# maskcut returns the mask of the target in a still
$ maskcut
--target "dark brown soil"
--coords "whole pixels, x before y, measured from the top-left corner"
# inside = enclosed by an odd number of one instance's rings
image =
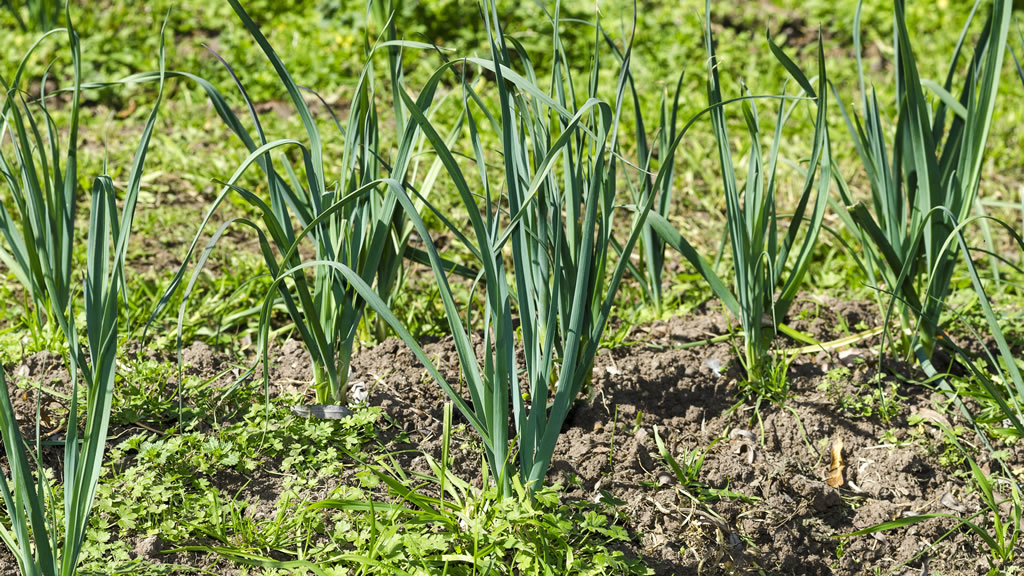
[[[964,493],[964,481],[937,460],[943,437],[935,426],[908,424],[911,415],[946,418],[958,425],[954,416],[937,416],[935,399],[926,388],[901,386],[898,413],[887,422],[837,407],[837,397],[858,398],[879,388],[871,382],[877,362],[863,348],[831,357],[799,358],[789,367],[790,396],[784,405],[740,403],[739,373],[728,343],[683,350],[678,345],[723,333],[726,323],[718,314],[707,313],[636,328],[633,335],[646,343],[602,352],[598,355],[590,399],[576,406],[563,428],[548,481],[565,485],[564,498],[592,500],[608,496],[625,502],[621,519],[635,539],[633,553],[644,558],[657,574],[748,574],[762,570],[772,574],[862,574],[878,569],[885,574],[907,563],[917,574],[926,558],[932,572],[946,574],[977,574],[986,570],[986,552],[975,538],[956,532],[928,554],[917,556],[954,526],[950,520],[932,520],[901,530],[840,540],[839,536],[911,513],[955,513],[942,500],[969,515],[980,508],[976,497]],[[371,384],[370,404],[380,405],[418,441],[412,448],[439,453],[443,394],[401,342],[390,340],[355,357],[352,378]],[[844,314],[847,325],[874,320],[870,305],[823,302],[801,327],[825,339],[836,336],[836,313]],[[654,438],[655,428],[680,463],[690,451],[707,452],[695,482],[682,486],[660,455]],[[450,339],[424,346],[446,377],[457,378],[458,360]],[[841,440],[846,469],[838,489],[828,485],[832,445]],[[471,453],[455,460],[464,478],[479,478],[479,454]],[[846,363],[850,374],[822,390],[827,370]],[[717,491],[732,491],[733,497],[708,498]],[[988,457],[980,452],[974,456],[985,466]],[[891,377],[879,384],[889,391]]]
[[[561,484],[566,501],[611,498],[622,502],[619,519],[633,537],[628,552],[643,559],[659,574],[843,574],[920,572],[927,560],[929,573],[976,574],[986,571],[984,545],[965,532],[954,532],[931,551],[919,555],[955,526],[951,520],[931,520],[905,529],[840,540],[841,535],[913,513],[943,512],[970,515],[981,506],[954,468],[941,466],[942,435],[929,419],[959,424],[954,415],[937,412],[942,400],[922,387],[901,385],[889,421],[879,418],[880,405],[869,398],[875,390],[892,391],[893,377],[875,378],[877,360],[867,351],[871,341],[837,354],[797,358],[789,368],[789,398],[782,404],[741,402],[740,373],[728,343],[687,348],[687,344],[726,333],[727,323],[719,313],[705,310],[693,315],[633,328],[627,338],[638,344],[599,352],[591,392],[569,413],[547,482]],[[422,451],[439,456],[444,395],[403,343],[393,339],[355,355],[350,382],[366,387],[371,405],[379,405],[408,439],[400,463],[414,470],[426,472]],[[826,340],[844,335],[838,327],[877,323],[870,304],[804,300],[789,323]],[[278,347],[273,368],[273,394],[308,391],[309,363],[302,345],[291,340]],[[211,378],[227,369],[228,357],[198,342],[183,352],[191,373]],[[59,388],[64,368],[57,356],[33,357],[7,374],[21,374]],[[480,454],[469,433],[455,446],[454,469],[462,477],[480,485]],[[449,382],[458,382],[459,362],[450,338],[423,346]],[[657,449],[655,433],[684,467],[689,454],[704,454],[703,464],[684,485],[676,478]],[[160,559],[229,574],[208,554]],[[258,482],[265,507],[272,509],[280,490],[275,476]],[[845,467],[837,487],[828,484],[834,446],[839,442]],[[19,391],[15,403],[22,421],[34,421],[35,399]],[[139,539],[135,548],[140,557],[151,557],[163,542]],[[1024,462],[1022,447],[1009,447],[1011,464]],[[974,455],[984,469],[991,465],[981,449]],[[924,416],[924,423],[910,425],[912,415]],[[4,550],[0,567],[10,558]],[[397,438],[393,429],[381,433]]]

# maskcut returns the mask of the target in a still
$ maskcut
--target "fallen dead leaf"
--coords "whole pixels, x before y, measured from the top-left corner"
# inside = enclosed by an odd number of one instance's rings
[[[119,119],[124,119],[129,117],[136,110],[137,106],[136,102],[134,100],[130,100],[126,109],[120,111],[115,115]]]
[[[841,487],[844,483],[843,474],[845,466],[842,454],[843,446],[843,441],[841,437],[837,437],[833,443],[831,449],[831,463],[828,475],[826,479],[827,484],[835,488]]]

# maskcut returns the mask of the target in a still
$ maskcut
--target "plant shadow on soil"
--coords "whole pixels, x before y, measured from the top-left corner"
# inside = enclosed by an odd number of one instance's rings
[[[841,397],[869,403],[875,390],[893,391],[893,377],[876,378],[877,360],[866,351],[869,341],[842,360],[822,354],[797,358],[789,368],[789,396],[784,405],[740,403],[739,376],[731,346],[727,343],[688,348],[680,346],[726,333],[727,323],[722,314],[704,307],[693,315],[631,328],[634,344],[598,353],[589,397],[577,403],[563,427],[547,482],[563,485],[563,501],[613,501],[632,539],[624,552],[644,560],[658,574],[748,574],[859,574],[876,570],[901,573],[904,561],[918,570],[924,558],[915,556],[955,526],[951,520],[933,519],[901,530],[841,540],[839,536],[908,514],[938,512],[970,514],[981,508],[962,476],[939,462],[943,436],[936,426],[908,422],[913,415],[933,415],[941,399],[922,386],[901,384],[890,421],[836,405]],[[381,428],[379,439],[394,448],[399,463],[413,472],[431,472],[422,453],[440,457],[444,395],[403,343],[393,338],[355,355],[350,382],[366,385],[369,405],[380,407],[395,426]],[[878,323],[871,304],[808,299],[791,324],[824,340],[841,336],[836,327]],[[930,570],[947,574],[976,574],[986,568],[984,548],[967,533],[955,532],[930,554]],[[301,344],[290,340],[278,348],[272,372],[272,395],[306,391],[310,375],[308,359]],[[453,448],[453,472],[479,487],[482,455],[471,432],[460,433]],[[207,378],[224,372],[230,358],[198,342],[185,350],[184,358],[193,373]],[[703,464],[687,485],[680,484],[660,454],[654,438],[654,426],[675,458],[685,463],[687,454],[705,453]],[[459,382],[458,358],[450,337],[423,346],[448,381]],[[48,375],[60,358],[36,355],[9,369],[7,374]],[[265,475],[254,494],[261,508],[272,509],[280,492],[277,477]],[[827,484],[833,444],[842,439],[843,482],[837,489]],[[19,394],[15,402],[24,433],[35,419],[35,400]],[[179,555],[165,560],[217,569],[200,555]],[[973,456],[984,470],[995,467],[981,449]],[[1023,462],[1021,446],[1009,446],[1011,461]],[[255,480],[235,477],[216,480],[230,486]],[[345,473],[337,483],[355,482],[354,473]],[[12,560],[5,549],[0,555],[0,568]],[[47,384],[59,387],[59,380],[47,376]],[[231,372],[220,380],[225,385],[234,379]],[[138,550],[153,543],[139,538]],[[44,393],[43,407],[55,401]]]

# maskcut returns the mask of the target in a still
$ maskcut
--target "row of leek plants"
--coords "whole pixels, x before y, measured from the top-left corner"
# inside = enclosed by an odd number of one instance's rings
[[[629,257],[646,228],[647,219],[672,176],[674,154],[688,130],[704,112],[719,113],[728,104],[713,92],[709,108],[691,120],[659,152],[659,169],[650,175],[650,152],[640,149],[638,161],[626,159],[620,141],[623,109],[629,102],[628,88],[632,55],[631,42],[612,60],[620,64],[612,103],[599,98],[602,60],[600,23],[595,26],[595,57],[582,90],[564,57],[557,3],[552,18],[552,64],[549,87],[543,88],[525,48],[502,33],[495,4],[487,2],[483,11],[489,40],[490,58],[467,58],[459,63],[493,76],[493,97],[488,99],[461,75],[464,110],[459,123],[468,135],[468,151],[455,150],[435,128],[420,103],[403,93],[411,124],[420,127],[434,149],[466,211],[471,231],[468,235],[443,216],[450,232],[477,260],[480,300],[458,304],[447,279],[447,270],[412,202],[417,190],[394,179],[389,185],[425,243],[460,361],[468,401],[441,376],[427,356],[373,292],[368,282],[355,282],[357,272],[342,265],[336,266],[408,344],[483,439],[487,462],[502,492],[510,495],[512,475],[518,473],[523,484],[533,491],[543,483],[562,427],[575,400],[589,383],[595,357],[621,282],[630,267]],[[652,180],[643,194],[624,194],[622,172],[633,168]],[[488,135],[500,141],[501,174],[495,178],[484,145]],[[451,62],[434,73],[424,90],[428,93],[456,64]],[[815,210],[819,220],[829,179],[826,170],[823,188],[819,185]],[[827,150],[827,137],[820,121],[815,150]],[[813,237],[801,246],[800,258],[808,259]],[[468,173],[459,163],[459,156],[472,160]],[[810,172],[826,157],[828,153],[819,151]],[[623,201],[638,198],[643,204],[628,206]],[[782,62],[797,73],[795,65],[783,56]],[[803,86],[810,86],[802,74],[796,73]],[[473,327],[482,324],[482,332],[474,336]]]
[[[269,355],[270,316],[278,294],[310,349],[316,370],[327,371],[331,394],[318,379],[318,399],[343,402],[343,380],[353,333],[363,313],[343,316],[345,297],[368,306],[403,338],[482,437],[491,473],[506,493],[515,468],[526,486],[538,487],[549,467],[559,432],[574,401],[587,386],[596,353],[623,276],[644,274],[629,258],[638,243],[644,245],[650,281],[659,285],[665,244],[676,248],[692,263],[742,327],[745,341],[741,360],[752,384],[765,379],[776,331],[809,341],[782,323],[809,268],[834,180],[847,209],[839,213],[876,257],[865,266],[901,293],[908,293],[905,260],[893,260],[833,165],[827,121],[829,88],[820,40],[816,87],[769,37],[768,47],[799,87],[795,95],[723,97],[710,22],[705,27],[708,77],[708,113],[718,146],[734,271],[731,288],[667,220],[675,151],[696,117],[677,132],[678,90],[671,106],[662,102],[656,173],[630,71],[631,39],[621,52],[596,23],[593,64],[583,89],[574,77],[559,36],[559,6],[553,11],[550,85],[543,87],[524,47],[503,33],[494,3],[483,4],[490,55],[443,63],[413,99],[402,78],[400,50],[427,46],[398,40],[390,22],[384,38],[370,49],[348,126],[342,177],[333,191],[326,189],[320,136],[302,94],[252,19],[233,1],[235,10],[273,64],[306,127],[308,144],[292,140],[247,139],[251,154],[224,187],[210,214],[228,194],[236,193],[262,213],[265,230],[245,218],[236,221],[256,229],[273,283],[261,313],[260,348],[265,363]],[[411,229],[427,248],[417,258],[431,265],[457,349],[468,399],[447,382],[388,307],[391,279],[380,276],[382,249],[399,269]],[[982,86],[980,99],[969,82],[959,105],[943,97],[934,131],[941,132],[943,104],[977,122],[954,121],[953,144],[944,146],[941,166],[963,165],[971,170],[943,170],[949,190],[964,172],[977,188],[977,172],[995,92],[992,75],[1001,60],[1001,47],[991,44],[991,22],[981,37],[971,70]],[[783,129],[796,110],[807,102],[815,103],[814,128],[795,213],[778,214],[776,199]],[[475,260],[477,299],[458,304],[447,278],[454,266],[438,254],[420,213],[430,209]],[[431,173],[441,166],[466,212],[470,233],[433,208],[409,168],[410,156],[426,142],[437,156]],[[372,53],[388,48],[398,146],[389,163],[381,157],[372,83]],[[897,142],[919,135],[924,103],[899,4],[895,10],[901,89],[907,93]],[[431,118],[441,80],[451,75],[461,85],[462,109],[454,128],[443,136]],[[725,117],[732,104],[741,108],[750,140],[745,184],[738,184]],[[620,142],[623,110],[633,103],[637,134],[636,160],[627,160]],[[237,184],[242,174],[255,163],[268,175],[269,203]],[[766,156],[757,102],[766,98],[778,105],[770,147]],[[301,172],[284,163],[288,184],[274,170],[272,151],[293,146],[303,155]],[[601,99],[601,68],[607,59],[619,64],[612,102]],[[930,323],[915,338],[926,343],[937,330],[937,311],[906,301]],[[950,238],[930,229],[932,220],[909,210],[918,237],[927,230],[934,242]],[[500,175],[496,177],[485,142],[499,141]],[[317,248],[315,258],[304,261],[297,247],[309,237]],[[882,131],[876,128],[858,150],[878,149]],[[952,257],[937,250],[914,249],[941,265]],[[218,230],[199,259],[201,264],[231,221]],[[973,142],[973,152],[949,161],[964,141]],[[946,291],[930,287],[927,302],[943,301]],[[335,361],[329,346],[340,342],[348,346]],[[166,294],[165,302],[184,277],[184,267]],[[1005,12],[1005,2],[996,2],[993,19]],[[613,48],[611,57],[601,53],[602,38]],[[898,170],[911,165],[905,154],[899,154]],[[639,187],[624,174],[639,171]],[[934,275],[949,279],[945,267]],[[949,89],[930,87],[942,96]]]

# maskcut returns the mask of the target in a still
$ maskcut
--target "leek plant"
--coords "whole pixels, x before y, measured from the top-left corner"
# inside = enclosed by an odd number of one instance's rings
[[[785,327],[783,321],[810,266],[814,246],[821,229],[832,177],[829,135],[826,118],[827,104],[827,78],[822,44],[819,38],[817,90],[782,50],[768,39],[771,50],[801,88],[802,95],[788,96],[785,92],[778,97],[776,120],[770,148],[766,156],[763,149],[761,123],[755,97],[746,94],[731,101],[723,100],[710,20],[705,25],[705,46],[709,57],[707,89],[712,127],[717,143],[727,210],[727,227],[734,263],[734,293],[713,269],[661,214],[651,214],[651,227],[693,264],[728,310],[741,324],[744,337],[744,349],[741,359],[750,385],[761,391],[772,367],[771,346],[777,329],[805,342],[811,339]],[[779,221],[788,216],[778,213],[776,204],[777,172],[783,128],[800,103],[808,99],[815,99],[817,107],[811,152],[798,202],[784,235],[780,239]],[[725,104],[737,101],[741,105],[750,142],[746,180],[741,189],[735,172],[725,117]]]
[[[378,81],[373,60],[379,49],[387,51],[390,82],[402,81],[402,48],[427,49],[430,45],[394,40],[394,25],[389,19],[384,30],[389,38],[366,47],[366,63],[359,76],[346,127],[336,123],[344,138],[344,152],[337,161],[340,171],[334,181],[327,179],[320,132],[300,89],[253,19],[236,0],[229,3],[272,64],[304,126],[308,146],[295,139],[268,140],[257,113],[239,78],[227,67],[242,94],[257,133],[251,137],[231,111],[222,96],[205,81],[180,73],[201,83],[222,118],[250,149],[250,154],[211,205],[180,267],[153,314],[155,318],[178,289],[205,230],[223,201],[233,193],[260,214],[263,226],[248,218],[230,219],[217,229],[199,257],[185,291],[178,319],[179,349],[182,322],[188,298],[211,251],[228,227],[234,223],[252,228],[258,236],[262,255],[271,278],[290,279],[276,284],[266,303],[279,301],[287,311],[311,357],[317,403],[346,404],[349,364],[360,322],[366,311],[366,302],[331,263],[345,265],[387,297],[396,285],[411,233],[393,196],[383,193],[382,175],[387,171],[400,181],[411,170],[418,130],[404,127],[405,110],[401,99],[395,99],[393,114],[400,138],[393,156],[385,160],[375,100]],[[255,163],[266,177],[266,198],[237,184],[239,177]],[[287,146],[300,149],[302,164],[296,169],[285,155],[274,153]],[[297,246],[307,237],[316,249],[312,259],[304,259]],[[269,323],[270,305],[261,317],[261,324]],[[149,80],[152,75],[142,75],[133,80]],[[267,354],[262,354],[266,373]]]
[[[87,355],[80,344],[72,300],[70,255],[72,251],[77,191],[76,155],[80,84],[79,40],[68,18],[68,36],[74,76],[71,105],[71,125],[65,169],[60,168],[57,141],[58,130],[46,109],[44,96],[36,106],[25,104],[17,90],[10,90],[4,110],[5,127],[10,125],[17,164],[4,163],[0,168],[13,194],[24,226],[16,236],[9,225],[4,231],[13,249],[21,252],[15,263],[30,262],[29,273],[41,280],[49,312],[67,340],[71,389],[67,432],[64,443],[62,516],[55,509],[60,500],[49,484],[43,462],[38,422],[34,442],[23,438],[2,369],[0,373],[0,432],[11,476],[2,480],[0,488],[10,523],[0,526],[0,537],[14,555],[23,576],[74,576],[102,465],[115,380],[118,339],[118,318],[124,294],[125,259],[148,147],[162,96],[162,88],[142,135],[129,176],[119,216],[113,179],[104,174],[93,182],[83,291]],[[61,231],[61,243],[46,235],[50,230]],[[44,145],[39,127],[43,122],[49,141]],[[41,155],[38,161],[28,154],[34,147]],[[163,70],[164,50],[161,42],[160,66]],[[83,399],[86,407],[84,417],[79,406]],[[13,222],[5,212],[5,223]]]
[[[983,541],[989,552],[988,563],[994,573],[1018,562],[1022,515],[1021,486],[1001,451],[997,451],[978,423],[988,423],[991,434],[1019,438],[1024,436],[1024,379],[1019,362],[1004,333],[1004,322],[994,310],[962,230],[975,222],[993,222],[1006,230],[1015,246],[1024,251],[1024,239],[1013,226],[989,216],[969,216],[969,211],[975,202],[986,140],[992,116],[1010,17],[1011,3],[996,0],[978,42],[959,101],[949,94],[958,56],[967,31],[966,24],[944,87],[922,82],[940,96],[931,127],[910,122],[901,106],[893,162],[891,168],[881,136],[877,100],[864,98],[867,129],[856,119],[858,149],[871,178],[876,213],[886,226],[876,223],[860,204],[849,205],[848,191],[841,197],[851,210],[842,216],[861,237],[869,259],[861,266],[893,287],[888,311],[896,307],[902,324],[902,344],[915,355],[930,378],[942,378],[940,386],[952,394],[950,386],[930,362],[940,329],[938,323],[957,258],[962,257],[989,332],[983,336],[965,323],[984,353],[978,358],[946,338],[942,343],[982,388],[964,393],[981,401],[981,414],[974,414],[954,395],[954,402],[971,423],[1003,472],[1004,491],[995,490],[994,475],[983,472],[952,430],[940,425],[947,438],[967,459],[982,505],[980,511],[965,518],[947,514],[914,515],[853,532],[851,536],[904,527],[936,517],[954,520],[957,525],[939,539],[966,527]],[[914,62],[906,34],[901,2],[896,2],[897,46],[901,48],[900,68],[910,81],[916,81]],[[945,108],[951,109],[956,116],[943,142]],[[903,107],[912,108],[913,89],[907,86]],[[859,5],[854,30],[859,59]],[[1024,71],[1013,54],[1017,73],[1024,82]],[[901,156],[912,156],[911,167],[900,164]],[[900,183],[908,186],[907,198],[899,194]],[[924,224],[934,219],[936,229],[930,230]],[[894,173],[871,173],[876,168]],[[931,113],[920,101],[915,105]],[[934,254],[927,251],[932,241]],[[905,153],[903,146],[914,148]]]
[[[9,137],[11,144],[8,155],[0,148],[0,169],[8,194],[4,202],[0,202],[0,227],[6,246],[0,245],[0,260],[23,286],[34,304],[26,323],[36,340],[41,340],[45,328],[50,334],[57,333],[57,324],[67,315],[73,283],[72,270],[73,229],[77,198],[77,138],[79,121],[80,73],[78,38],[70,33],[74,82],[66,152],[62,152],[59,131],[47,109],[47,95],[44,91],[37,102],[29,103],[20,87],[25,68],[30,56],[44,41],[65,30],[54,30],[41,36],[23,57],[10,82],[0,74],[5,97],[1,110],[0,143]],[[45,88],[45,79],[40,85]]]
[[[895,0],[894,11],[895,82],[898,106],[894,139],[887,145],[882,110],[874,90],[866,87],[861,59],[860,2],[854,19],[854,38],[864,116],[841,109],[871,186],[871,203],[858,201],[840,175],[836,173],[841,203],[837,209],[846,226],[857,235],[865,253],[861,263],[873,284],[892,295],[884,307],[887,324],[894,314],[901,326],[898,348],[928,366],[940,332],[940,316],[949,291],[959,248],[955,242],[948,251],[940,250],[958,223],[966,221],[974,210],[997,93],[1011,17],[1012,1],[994,0],[989,16],[977,40],[958,99],[951,94],[964,43],[979,2],[975,6],[955,48],[944,85],[920,78],[908,32],[903,0]],[[925,95],[926,88],[936,95],[934,106]]]
[[[617,210],[620,196],[620,122],[632,52],[632,35],[623,54],[612,104],[598,98],[601,59],[599,33],[589,79],[581,99],[559,36],[559,3],[552,17],[552,61],[550,89],[542,89],[528,53],[517,41],[505,39],[494,2],[483,2],[491,58],[470,58],[465,62],[493,74],[497,102],[489,103],[469,84],[463,83],[466,126],[475,163],[474,187],[429,121],[406,96],[412,119],[421,126],[441,159],[467,212],[473,235],[457,236],[478,259],[484,284],[482,364],[453,298],[439,261],[434,266],[472,404],[468,405],[455,393],[453,400],[482,435],[489,465],[502,493],[511,493],[510,470],[517,468],[523,484],[532,492],[542,486],[563,424],[572,405],[590,379],[595,356],[620,283],[656,195],[650,194],[639,212]],[[489,131],[499,138],[503,170],[496,182],[489,171],[481,135]],[[617,259],[612,245],[617,214],[628,213],[628,234]],[[652,190],[661,190],[668,178],[677,141],[665,151]],[[515,431],[518,462],[513,462],[508,437],[510,417]],[[523,366],[517,359],[517,347],[523,349]],[[635,165],[646,166],[646,157]]]
[[[476,78],[493,77],[493,97],[490,101],[461,75],[464,110],[461,122],[469,140],[470,173],[464,172],[457,156],[423,111],[423,92],[417,101],[402,93],[411,124],[419,127],[431,143],[465,209],[472,232],[465,234],[447,218],[440,218],[479,263],[482,299],[463,316],[447,280],[447,271],[409,197],[396,181],[392,188],[426,246],[458,354],[469,402],[440,375],[431,361],[378,298],[370,303],[404,340],[482,438],[488,466],[501,494],[511,497],[515,472],[531,494],[541,487],[552,459],[560,431],[574,402],[589,381],[598,347],[619,286],[657,195],[652,194],[634,211],[621,206],[621,178],[620,121],[631,57],[632,35],[622,57],[612,104],[598,98],[602,58],[597,51],[583,92],[572,76],[559,35],[559,3],[552,15],[552,63],[549,88],[543,88],[524,47],[503,34],[493,1],[482,5],[489,42],[489,58],[469,58],[440,67],[423,90],[430,91],[450,69],[477,68]],[[663,190],[677,147],[689,124],[661,154],[661,164],[651,190]],[[492,175],[484,134],[493,135],[500,144],[501,176]],[[619,251],[613,247],[616,226],[627,224]],[[479,341],[470,338],[474,325],[484,328]],[[595,47],[600,47],[600,24],[596,25]],[[511,449],[510,427],[514,431],[515,449]],[[480,325],[474,320],[472,310],[478,310]],[[372,296],[365,282],[359,289]],[[646,166],[645,157],[632,166]],[[406,184],[415,197],[419,192]]]

